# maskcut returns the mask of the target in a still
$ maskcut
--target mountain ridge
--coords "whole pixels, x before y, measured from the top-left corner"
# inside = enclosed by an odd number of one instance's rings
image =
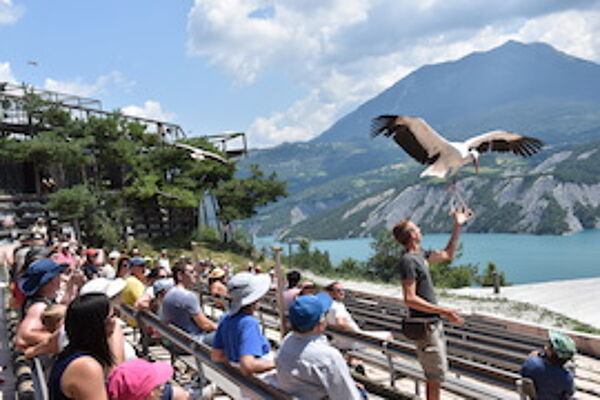
[[[384,138],[368,139],[371,119],[379,114],[402,114],[422,117],[443,135],[452,140],[458,140],[493,129],[503,129],[539,138],[547,142],[545,153],[533,159],[532,168],[553,153],[552,149],[597,140],[600,134],[600,65],[561,52],[544,43],[526,44],[510,41],[494,49],[470,54],[457,60],[422,66],[340,119],[316,138],[308,142],[284,144],[268,150],[253,151],[243,164],[258,163],[265,172],[276,172],[280,178],[288,181],[290,197],[261,210],[256,218],[245,224],[261,235],[287,230],[305,220],[316,224],[327,219],[327,213],[333,212],[347,202],[352,202],[361,196],[376,195],[386,180],[394,180],[389,167],[395,165],[411,169],[417,177],[420,165],[410,158],[391,140]],[[405,174],[396,179],[399,185],[415,178]],[[349,232],[337,232],[342,238]],[[515,164],[522,161],[513,157]]]

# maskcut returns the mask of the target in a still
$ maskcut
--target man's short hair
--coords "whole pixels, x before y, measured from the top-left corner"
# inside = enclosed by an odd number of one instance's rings
[[[288,287],[291,288],[297,286],[301,279],[301,273],[295,270],[291,270],[293,271],[289,271],[286,275],[286,278],[288,283]]]
[[[410,233],[412,231],[409,225],[411,221],[406,219],[397,223],[393,228],[392,232],[394,237],[397,241],[403,245],[406,245],[411,237]]]
[[[324,287],[325,291],[329,292],[333,292],[335,288],[336,285],[341,284],[338,281],[334,281],[332,282],[326,286]]]
[[[185,273],[185,269],[186,263],[180,262],[179,261],[173,266],[172,271],[172,276],[175,283],[176,284],[180,283],[179,274],[180,273]]]

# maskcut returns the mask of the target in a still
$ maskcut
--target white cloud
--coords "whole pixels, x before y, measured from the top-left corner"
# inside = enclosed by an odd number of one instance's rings
[[[129,90],[135,83],[126,79],[121,72],[115,71],[98,77],[95,82],[89,83],[85,82],[80,76],[70,81],[61,81],[50,78],[46,78],[44,84],[45,89],[62,93],[71,94],[86,97],[96,96],[105,93],[111,88],[115,87],[121,90]]]
[[[128,115],[151,119],[168,122],[173,120],[175,114],[163,110],[160,103],[152,100],[149,100],[144,103],[143,107],[132,105],[122,108],[121,110],[123,114]]]
[[[10,62],[3,62],[5,63],[0,63],[0,82],[7,82],[16,83],[17,81],[12,72]]]
[[[412,70],[422,65],[459,58],[473,51],[490,49],[510,39],[547,42],[565,52],[596,61],[600,61],[600,2],[596,0],[532,0],[525,2],[514,0],[490,0],[482,3],[469,0],[305,0],[196,0],[188,16],[188,53],[202,56],[232,76],[237,83],[250,84],[266,71],[277,69],[286,71],[293,83],[306,89],[307,95],[296,101],[286,110],[276,110],[271,115],[258,117],[248,130],[251,146],[266,146],[286,141],[307,140],[317,135],[350,110],[392,84]]]
[[[18,5],[13,4],[13,0],[0,0],[0,24],[12,24],[16,22],[23,14],[23,7]]]

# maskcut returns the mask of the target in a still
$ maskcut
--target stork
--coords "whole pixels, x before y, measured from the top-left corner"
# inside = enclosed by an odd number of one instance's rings
[[[408,116],[382,115],[373,119],[370,133],[372,137],[382,134],[388,137],[393,137],[394,141],[406,151],[409,155],[420,163],[429,166],[419,175],[423,177],[430,176],[444,178],[455,175],[462,166],[469,163],[473,163],[477,174],[479,170],[479,156],[483,153],[492,151],[499,152],[510,152],[524,157],[528,157],[538,152],[542,148],[543,142],[538,139],[498,130],[488,132],[471,138],[463,142],[450,142],[435,131],[423,119]],[[464,201],[460,199],[464,206]]]
[[[209,151],[198,148],[182,143],[174,142],[176,143],[172,143],[173,146],[190,151],[191,158],[198,160],[204,160],[208,158],[219,162],[223,164],[228,164],[228,161],[224,158],[217,154]]]

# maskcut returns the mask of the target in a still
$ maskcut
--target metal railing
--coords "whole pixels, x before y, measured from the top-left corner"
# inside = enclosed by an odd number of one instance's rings
[[[239,369],[226,364],[212,362],[210,358],[210,348],[202,343],[198,342],[181,330],[160,320],[156,315],[146,311],[138,311],[126,305],[117,306],[123,314],[137,321],[139,329],[143,333],[146,327],[151,327],[160,333],[161,337],[167,340],[181,351],[195,357],[198,368],[198,373],[214,383],[231,396],[237,398],[243,393],[257,399],[292,400],[291,396],[279,389],[253,376],[244,376]],[[143,353],[148,354],[148,344],[142,336]]]

